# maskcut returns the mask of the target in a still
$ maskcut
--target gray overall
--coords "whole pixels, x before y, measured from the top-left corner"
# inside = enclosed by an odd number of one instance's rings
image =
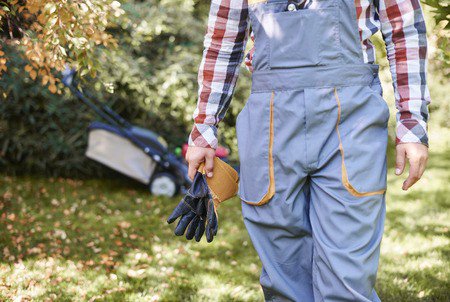
[[[244,221],[263,266],[260,280],[266,301],[380,301],[373,287],[376,279],[385,214],[387,126],[390,110],[381,95],[381,87],[378,77],[378,66],[364,63],[358,31],[354,0],[315,0],[303,10],[285,11],[287,0],[249,0],[250,17],[255,37],[255,51],[253,59],[252,91],[247,103],[238,116],[236,125],[241,170],[239,188]]]

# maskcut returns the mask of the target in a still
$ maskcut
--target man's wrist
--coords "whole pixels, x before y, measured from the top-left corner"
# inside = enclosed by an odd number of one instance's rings
[[[422,144],[428,147],[428,139],[427,126],[426,122],[414,119],[406,119],[404,120],[400,120],[397,122],[396,133],[396,145],[408,143],[417,143]]]
[[[195,123],[193,127],[189,136],[188,143],[189,146],[194,146],[199,147],[216,149],[218,145],[217,132],[217,127],[213,125],[201,124]]]
[[[396,146],[409,144],[413,144],[422,145],[428,148],[429,148],[428,144],[425,144],[421,142],[398,142],[397,141]]]

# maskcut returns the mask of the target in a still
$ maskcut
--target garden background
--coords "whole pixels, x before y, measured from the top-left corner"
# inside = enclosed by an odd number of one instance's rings
[[[155,131],[164,137],[172,150],[184,143],[192,123],[191,116],[196,104],[197,78],[209,1],[195,0],[173,0],[119,1],[100,0],[76,1],[0,0],[0,300],[11,301],[262,301],[262,295],[258,282],[260,264],[242,222],[239,199],[232,199],[220,208],[220,231],[213,244],[189,242],[172,234],[172,228],[164,221],[180,198],[157,198],[150,195],[146,188],[86,158],[87,125],[97,117],[70,95],[56,77],[66,62],[78,67],[85,86],[99,98],[132,122]],[[382,301],[450,301],[450,133],[449,126],[450,92],[449,7],[447,1],[429,0],[422,4],[426,14],[429,39],[429,82],[432,101],[430,108],[430,157],[428,168],[420,182],[407,192],[401,190],[402,178],[393,174],[393,144],[389,145],[388,209],[377,288]],[[250,88],[250,74],[243,66],[233,102],[219,130],[221,143],[231,150],[231,160],[237,160],[234,125],[236,116],[243,106]],[[390,133],[392,142],[395,116],[392,88],[381,36],[373,38],[378,50],[385,97],[391,109]],[[64,27],[68,23],[76,25],[71,28]]]

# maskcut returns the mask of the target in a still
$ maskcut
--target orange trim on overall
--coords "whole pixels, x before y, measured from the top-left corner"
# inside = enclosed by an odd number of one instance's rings
[[[241,199],[248,204],[255,205],[259,206],[267,203],[274,196],[275,192],[274,164],[273,161],[273,147],[274,135],[273,118],[274,96],[274,92],[272,92],[270,102],[270,106],[269,129],[269,138],[268,155],[269,177],[269,182],[268,189],[266,193],[261,200],[256,202],[252,202]]]
[[[353,187],[349,182],[347,170],[345,165],[345,161],[344,150],[339,130],[339,126],[341,117],[341,105],[338,94],[336,88],[334,88],[334,95],[337,103],[338,109],[338,116],[336,124],[336,130],[339,141],[339,147],[341,155],[342,160],[341,164],[342,174],[342,182],[347,191],[354,196],[359,197],[371,196],[375,195],[382,194],[386,191],[386,189],[370,192],[360,192]]]

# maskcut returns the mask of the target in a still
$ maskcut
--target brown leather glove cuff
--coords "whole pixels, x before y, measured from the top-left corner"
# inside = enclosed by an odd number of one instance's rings
[[[213,177],[206,177],[206,180],[215,204],[217,206],[222,202],[227,200],[231,198],[237,194],[239,177],[237,171],[228,164],[223,161],[217,157],[214,157],[214,162]],[[204,163],[201,163],[198,169],[199,172],[205,174]]]

